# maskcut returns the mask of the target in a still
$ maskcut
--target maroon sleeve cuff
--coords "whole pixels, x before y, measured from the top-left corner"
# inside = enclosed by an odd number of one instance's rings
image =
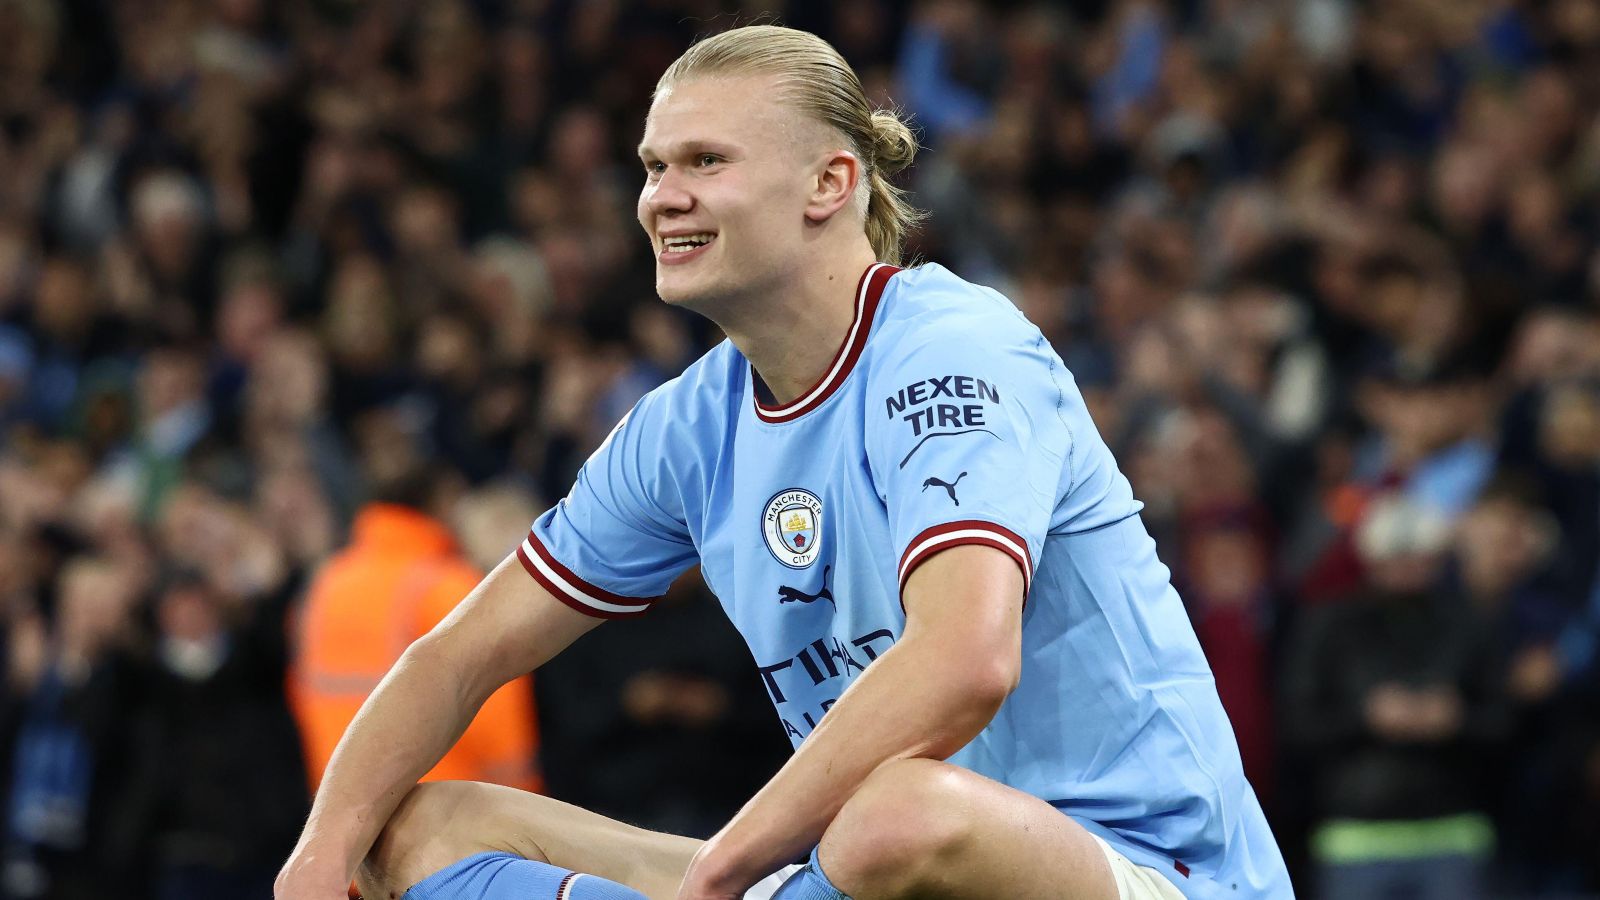
[[[518,559],[529,574],[558,600],[577,611],[600,618],[628,618],[643,615],[660,597],[643,598],[629,597],[604,590],[582,579],[554,558],[535,534],[531,531],[517,550]]]
[[[912,572],[925,561],[940,552],[955,546],[968,545],[988,546],[1001,551],[1012,557],[1021,569],[1024,579],[1024,602],[1031,585],[1033,567],[1027,542],[1013,531],[995,523],[979,520],[961,520],[931,527],[921,532],[910,541],[901,557],[898,572],[898,584],[901,595]]]

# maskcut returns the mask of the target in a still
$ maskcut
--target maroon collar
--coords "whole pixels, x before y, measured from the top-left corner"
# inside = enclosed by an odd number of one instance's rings
[[[875,263],[863,273],[858,288],[854,319],[831,363],[822,378],[808,390],[789,404],[771,405],[760,398],[771,395],[752,365],[750,370],[754,386],[755,411],[759,420],[771,424],[780,424],[795,420],[821,405],[843,384],[865,348],[875,314],[885,287],[890,278],[902,269],[888,264]]]

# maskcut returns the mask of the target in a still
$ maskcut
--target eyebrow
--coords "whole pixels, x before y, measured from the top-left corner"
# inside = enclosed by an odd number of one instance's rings
[[[738,146],[733,144],[706,139],[690,139],[674,145],[668,145],[668,149],[676,149],[680,155],[688,155],[698,152],[710,152],[725,156],[730,155],[738,150]],[[637,154],[641,159],[650,156],[661,156],[672,155],[669,153],[658,153],[652,148],[641,142],[637,149]]]

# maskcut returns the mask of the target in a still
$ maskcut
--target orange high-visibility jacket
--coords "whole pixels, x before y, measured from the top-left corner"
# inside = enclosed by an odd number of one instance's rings
[[[445,617],[480,581],[480,573],[460,555],[447,527],[420,512],[398,505],[374,504],[361,509],[353,525],[351,544],[332,558],[314,578],[297,622],[298,647],[290,671],[290,698],[302,735],[313,790],[318,784],[335,747],[361,705],[407,647]],[[525,676],[506,684],[489,698],[453,749],[422,780],[481,780],[535,791],[542,787],[534,766],[537,738],[531,679]]]

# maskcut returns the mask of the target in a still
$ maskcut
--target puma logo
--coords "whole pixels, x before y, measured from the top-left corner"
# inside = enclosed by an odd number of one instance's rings
[[[791,587],[779,585],[779,604],[791,602],[812,603],[819,599],[826,600],[837,609],[832,593],[828,586],[828,578],[831,571],[831,565],[824,567],[822,590],[814,594],[810,594]]]
[[[936,485],[945,489],[956,506],[959,507],[960,504],[955,492],[955,485],[969,473],[963,470],[953,482],[946,482],[936,477],[930,477],[925,480],[921,488],[925,492],[928,487]]]

